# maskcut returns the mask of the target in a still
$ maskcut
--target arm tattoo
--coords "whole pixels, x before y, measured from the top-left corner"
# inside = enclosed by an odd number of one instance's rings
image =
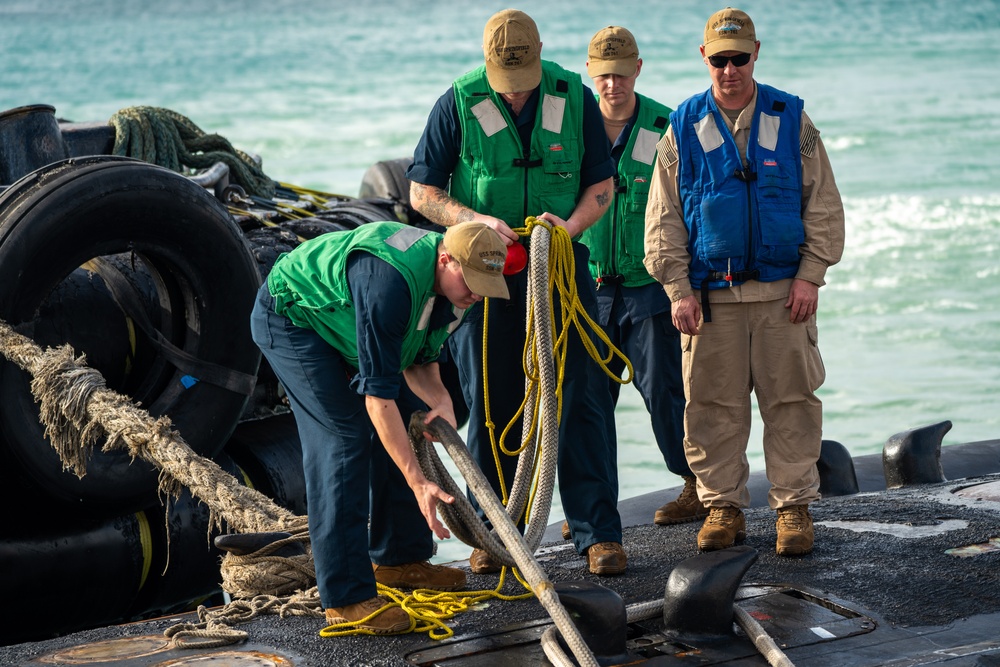
[[[421,184],[414,183],[411,189],[411,205],[425,217],[434,222],[438,222],[441,217],[441,206],[431,201],[429,196],[431,192],[428,187]]]
[[[411,202],[420,213],[433,222],[445,226],[473,219],[475,213],[462,205],[455,199],[440,189],[427,186],[420,186],[416,191],[415,201]]]
[[[610,201],[610,193],[606,190],[596,194],[595,197],[597,202],[602,208],[608,205]]]

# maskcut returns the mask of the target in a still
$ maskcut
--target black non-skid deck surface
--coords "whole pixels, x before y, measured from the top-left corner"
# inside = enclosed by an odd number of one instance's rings
[[[911,629],[918,635],[935,626],[947,626],[977,616],[1000,615],[1000,551],[962,558],[945,552],[953,548],[987,543],[1000,535],[1000,503],[959,497],[949,492],[969,483],[949,482],[943,484],[825,499],[810,506],[816,525],[816,545],[812,554],[799,558],[780,558],[774,553],[775,513],[766,507],[747,510],[747,545],[758,551],[758,558],[743,578],[743,585],[789,586],[832,599],[877,621],[880,631]],[[551,581],[590,580],[617,591],[628,604],[661,599],[670,573],[679,562],[696,555],[697,522],[667,527],[640,525],[625,529],[624,543],[630,560],[627,574],[617,577],[598,577],[587,573],[584,560],[566,541],[547,544],[538,555]],[[285,657],[291,665],[406,665],[405,656],[432,642],[423,636],[319,638],[320,621],[300,618],[279,619],[265,616],[239,627],[249,633],[248,643],[231,648],[240,651],[256,650]],[[82,632],[62,638],[0,648],[0,664],[24,665],[51,664],[53,654],[67,647],[128,636],[157,635],[177,620],[159,620]],[[461,614],[450,623],[459,639],[549,617],[534,599],[514,602],[496,601]],[[193,653],[169,650],[146,658],[105,664],[154,665]],[[495,587],[498,578],[469,574],[469,589]],[[808,653],[800,654],[797,664],[841,664],[810,661]],[[520,586],[510,578],[504,592],[517,593]],[[1000,475],[976,481],[996,483]],[[766,664],[759,660],[734,664]]]

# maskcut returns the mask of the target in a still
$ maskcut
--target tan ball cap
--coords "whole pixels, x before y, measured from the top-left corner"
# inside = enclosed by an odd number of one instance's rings
[[[487,77],[491,88],[499,93],[512,93],[530,91],[537,87],[541,82],[540,37],[535,23],[526,13],[512,9],[507,9],[494,14],[487,23],[484,30],[483,44]]]
[[[507,252],[507,248],[501,236],[487,225],[476,222],[465,222],[449,227],[444,235],[444,245],[449,254],[461,264],[466,285],[473,293],[485,297],[509,299],[509,293],[503,273]]]
[[[724,51],[737,51],[745,53],[753,53],[756,49],[756,38],[754,24],[748,15],[741,10],[728,7],[715,13],[709,18],[705,28],[704,42],[705,56],[711,56]]]
[[[590,77],[612,74],[628,77],[635,74],[639,55],[636,42],[631,32],[624,27],[616,26],[609,26],[599,31],[593,36],[588,49],[588,57],[587,70]]]

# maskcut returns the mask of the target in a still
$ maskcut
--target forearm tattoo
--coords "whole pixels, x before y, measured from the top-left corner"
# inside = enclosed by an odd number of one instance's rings
[[[414,201],[410,202],[420,213],[433,222],[445,226],[456,224],[474,219],[475,213],[447,194],[442,190],[425,186],[421,186],[414,189],[412,193]]]

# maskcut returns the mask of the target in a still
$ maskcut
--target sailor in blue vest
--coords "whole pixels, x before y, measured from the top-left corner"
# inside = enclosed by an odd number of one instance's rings
[[[742,509],[749,504],[747,448],[751,419],[751,392],[755,392],[764,426],[763,441],[770,507],[777,511],[775,552],[785,557],[806,554],[813,549],[814,531],[808,504],[819,498],[818,461],[822,435],[822,404],[816,393],[826,376],[817,344],[816,310],[827,270],[841,259],[844,242],[844,211],[826,151],[799,98],[754,80],[753,74],[760,47],[751,18],[742,10],[727,8],[714,13],[706,24],[701,53],[712,80],[712,88],[683,102],[672,115],[670,127],[660,143],[646,213],[645,265],[671,298],[673,322],[680,332],[686,397],[685,446],[688,461],[697,478],[698,496],[710,511],[698,535],[699,550],[723,549],[745,538],[746,524]]]
[[[655,511],[653,519],[660,526],[701,520],[709,513],[697,498],[695,478],[687,463],[683,447],[685,398],[682,378],[679,333],[672,323],[670,299],[643,266],[644,215],[658,142],[667,129],[671,109],[634,91],[643,64],[633,33],[621,26],[609,26],[595,33],[588,47],[587,70],[594,82],[612,156],[617,166],[614,201],[600,221],[586,230],[580,240],[590,248],[590,271],[596,283],[600,322],[612,343],[626,354],[633,368],[633,382],[649,411],[654,437],[669,471],[685,481],[681,494]],[[616,356],[609,367],[617,376],[622,374],[625,363]],[[608,382],[616,405],[621,385],[613,380]]]
[[[507,247],[495,232],[478,222],[458,225],[441,234],[390,221],[366,224],[353,231],[323,234],[280,256],[259,292],[251,317],[252,336],[286,391],[300,437],[307,494],[309,529],[318,589],[328,623],[354,622],[380,612],[361,626],[377,635],[408,630],[411,617],[390,600],[377,595],[376,582],[395,588],[461,589],[466,580],[463,570],[428,563],[434,549],[432,531],[443,539],[450,535],[436,515],[437,503],[455,500],[423,475],[410,444],[406,424],[414,410],[429,410],[427,421],[439,416],[456,426],[452,400],[441,380],[437,360],[444,343],[468,307],[485,297],[504,299],[509,295],[502,273]]]
[[[458,78],[433,108],[407,174],[411,182],[411,204],[432,222],[448,227],[464,220],[478,220],[496,229],[511,244],[519,241],[515,231],[530,215],[565,228],[573,239],[600,218],[611,202],[613,168],[596,101],[578,75],[540,58],[541,43],[535,21],[519,10],[504,10],[492,16],[484,27],[484,65]],[[586,555],[590,572],[601,575],[621,574],[627,568],[618,509],[617,463],[612,438],[613,407],[603,371],[588,355],[575,330],[569,339],[563,387],[558,474],[561,500],[578,552]],[[508,277],[511,300],[490,305],[488,322],[484,323],[483,304],[472,307],[450,342],[470,412],[467,444],[496,491],[501,496],[489,425],[495,423],[497,440],[524,400],[525,380],[521,362],[525,336],[527,271]],[[574,243],[575,279],[581,304],[596,319],[596,294],[587,270],[588,253],[585,245]],[[484,550],[475,549],[469,560],[475,573],[498,572],[499,566]],[[508,489],[513,479],[516,457],[499,456]],[[515,450],[522,440],[519,418],[504,440],[507,447]],[[488,354],[483,369],[483,329],[488,330]],[[489,376],[488,407],[484,390],[484,372]],[[554,298],[553,309],[559,313],[559,300]]]

